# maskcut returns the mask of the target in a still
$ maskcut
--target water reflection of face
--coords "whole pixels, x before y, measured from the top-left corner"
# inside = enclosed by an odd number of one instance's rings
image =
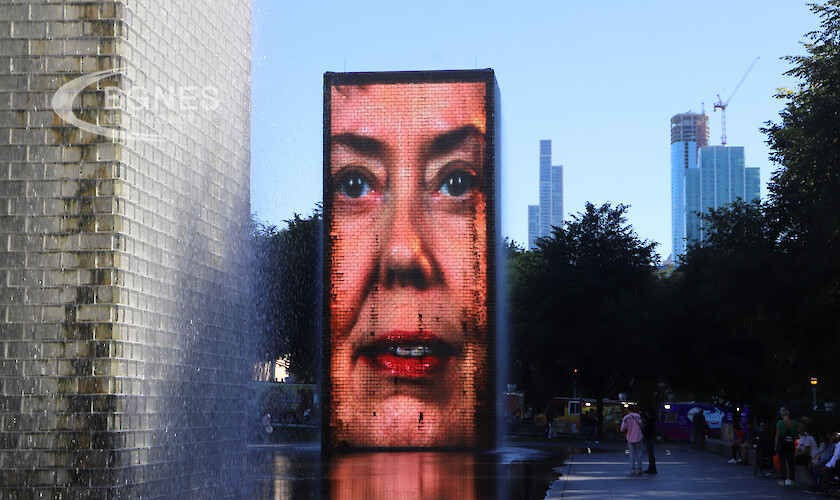
[[[329,475],[329,499],[338,500],[444,499],[455,499],[472,500],[483,498],[495,487],[495,481],[488,481],[495,468],[481,468],[474,455],[461,453],[447,454],[424,452],[353,454],[335,457],[330,464]]]
[[[485,394],[487,371],[487,271],[486,192],[484,152],[486,127],[484,83],[423,83],[332,87],[331,92],[330,168],[328,186],[331,191],[331,274],[330,307],[332,404],[331,425],[333,442],[359,446],[447,447],[474,446],[479,438],[475,423],[475,411]]]

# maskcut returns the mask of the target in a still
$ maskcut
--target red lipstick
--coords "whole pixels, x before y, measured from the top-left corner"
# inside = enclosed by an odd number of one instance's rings
[[[395,330],[378,337],[358,350],[356,357],[378,372],[399,378],[418,379],[428,378],[445,369],[449,361],[456,353],[456,349],[449,343],[432,333],[419,331],[399,331]]]

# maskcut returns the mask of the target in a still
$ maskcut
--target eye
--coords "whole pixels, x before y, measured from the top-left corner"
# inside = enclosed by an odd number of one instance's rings
[[[446,177],[439,189],[440,192],[449,196],[455,197],[459,197],[464,195],[474,187],[475,181],[475,177],[474,175],[463,170],[455,170]]]
[[[372,191],[372,184],[366,175],[360,172],[352,171],[343,174],[338,179],[336,186],[337,191],[350,198],[359,198],[368,194]]]

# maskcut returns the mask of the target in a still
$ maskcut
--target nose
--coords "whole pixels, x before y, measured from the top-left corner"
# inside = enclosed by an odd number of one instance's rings
[[[431,246],[431,236],[428,231],[426,219],[427,215],[423,213],[422,207],[412,203],[406,203],[396,209],[390,223],[381,263],[380,281],[386,288],[409,287],[424,290],[440,282],[442,278],[440,269]]]

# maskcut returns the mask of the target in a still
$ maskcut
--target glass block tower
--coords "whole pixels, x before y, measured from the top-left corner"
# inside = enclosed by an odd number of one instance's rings
[[[23,495],[76,498],[241,497],[238,481],[244,470],[245,381],[248,377],[245,237],[249,212],[250,4],[247,0],[170,2],[147,0],[48,2],[32,1],[5,2],[0,11],[0,208],[0,420],[0,497]]]
[[[538,238],[551,235],[552,226],[560,226],[563,221],[563,166],[551,166],[551,140],[540,140],[540,165],[539,192],[539,205],[528,205],[528,247],[533,249]]]

